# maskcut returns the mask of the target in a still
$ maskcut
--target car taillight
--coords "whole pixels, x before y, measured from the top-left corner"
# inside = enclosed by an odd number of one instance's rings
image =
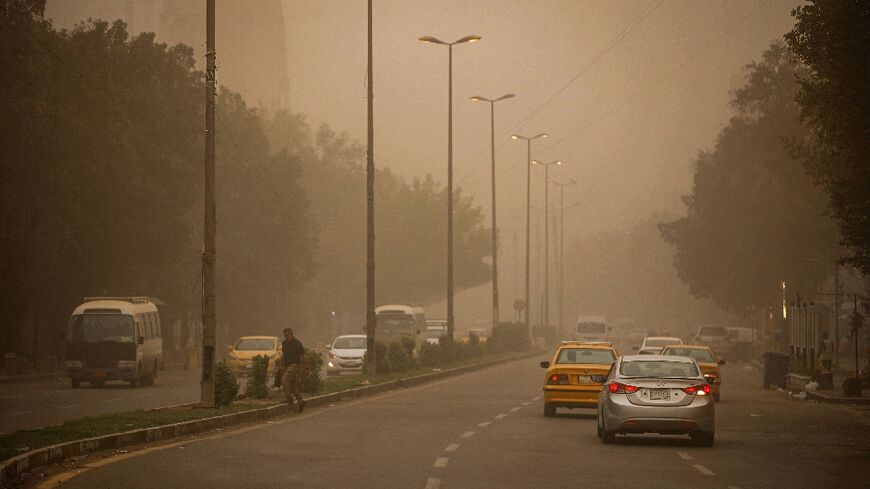
[[[568,384],[568,376],[564,374],[552,374],[548,379],[548,384]]]
[[[687,394],[692,395],[696,395],[700,396],[709,395],[711,392],[711,388],[709,384],[702,384],[704,385],[690,386],[681,389]]]
[[[623,384],[617,382],[613,382],[608,384],[608,388],[609,392],[614,393],[624,393],[628,394],[637,392],[641,387],[631,385]]]

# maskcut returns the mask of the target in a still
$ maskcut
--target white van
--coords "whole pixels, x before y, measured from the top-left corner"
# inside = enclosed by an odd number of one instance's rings
[[[610,342],[610,337],[608,328],[604,316],[580,315],[575,323],[575,329],[572,334],[572,340],[587,342],[599,343]]]
[[[415,353],[419,352],[420,347],[424,340],[426,325],[425,313],[422,307],[411,305],[382,305],[375,308],[375,313],[377,320],[377,326],[375,335],[376,341],[386,344],[394,342],[400,343],[403,338],[409,338],[413,340],[416,346]]]
[[[78,388],[83,380],[95,387],[101,386],[107,381],[117,380],[129,382],[133,387],[140,385],[152,385],[163,362],[162,334],[159,313],[155,301],[147,297],[89,297],[72,312],[66,334],[66,369],[73,388]]]

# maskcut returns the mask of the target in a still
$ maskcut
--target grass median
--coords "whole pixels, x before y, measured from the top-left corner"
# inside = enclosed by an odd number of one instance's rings
[[[250,400],[238,401],[229,406],[216,409],[202,409],[183,407],[152,410],[140,410],[82,418],[68,421],[58,426],[0,434],[0,461],[4,461],[30,450],[67,442],[123,432],[195,420],[240,412],[263,407],[280,402],[281,396],[280,391],[273,391],[271,400]],[[379,384],[405,378],[428,374],[443,370],[510,358],[519,355],[516,353],[499,353],[473,357],[442,364],[437,367],[420,367],[401,372],[373,376],[361,375],[344,375],[324,378],[323,388],[315,395],[333,393],[363,386]]]

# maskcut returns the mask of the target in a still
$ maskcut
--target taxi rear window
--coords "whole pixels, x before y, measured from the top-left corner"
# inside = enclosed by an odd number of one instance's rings
[[[559,364],[611,364],[615,361],[615,356],[612,350],[587,348],[564,348],[560,350],[556,363]]]

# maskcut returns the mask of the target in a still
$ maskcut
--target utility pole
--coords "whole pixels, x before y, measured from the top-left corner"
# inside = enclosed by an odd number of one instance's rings
[[[840,279],[840,265],[839,258],[835,264],[834,279],[834,342],[833,361],[832,363],[834,367],[839,367],[839,322],[841,302],[840,293],[841,288]]]
[[[204,203],[204,249],[202,258],[203,312],[202,363],[201,392],[201,408],[215,408],[215,387],[214,376],[216,321],[215,290],[215,243],[216,221],[215,186],[215,98],[216,76],[215,29],[215,0],[207,0],[206,53],[206,79],[205,118],[206,125]]]
[[[373,118],[373,60],[372,37],[372,0],[368,0],[368,21],[367,102],[367,201],[367,252],[366,275],[366,326],[368,359],[366,363],[368,374],[376,373],[375,362],[375,331],[376,327],[375,306],[375,240],[374,217],[374,186],[375,172],[373,150],[374,141]]]
[[[545,163],[533,159],[532,164],[543,165],[545,170],[545,192],[544,215],[544,284],[543,291],[544,293],[542,321],[542,325],[546,326],[549,325],[549,214],[549,188],[550,184],[549,177],[549,167],[553,165],[562,165],[562,161],[558,160]]]

